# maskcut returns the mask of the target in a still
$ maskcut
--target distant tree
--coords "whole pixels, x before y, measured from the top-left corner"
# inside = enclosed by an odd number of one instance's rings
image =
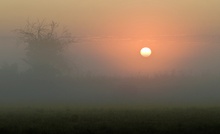
[[[68,30],[63,30],[62,32],[58,32],[59,28],[58,30],[59,25],[55,22],[53,21],[49,23],[47,23],[44,21],[38,21],[34,23],[27,21],[27,23],[24,28],[18,29],[15,31],[18,33],[18,37],[26,44],[26,58],[23,60],[29,65],[29,69],[28,71],[29,73],[37,75],[46,77],[47,76],[52,76],[54,77],[60,75],[67,74],[70,69],[66,62],[65,61],[64,57],[63,52],[67,45],[72,43],[74,42],[73,38],[71,34]]]

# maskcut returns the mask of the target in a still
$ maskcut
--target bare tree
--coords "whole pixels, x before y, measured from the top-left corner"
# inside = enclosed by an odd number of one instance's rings
[[[23,60],[30,66],[29,73],[32,73],[44,76],[46,75],[49,76],[55,76],[67,73],[70,68],[69,67],[65,61],[63,54],[63,52],[67,45],[68,45],[74,42],[73,38],[71,34],[68,30],[63,30],[62,32],[58,32],[59,28],[58,30],[59,25],[55,22],[53,21],[49,23],[47,23],[44,21],[38,21],[34,23],[27,21],[27,23],[24,28],[18,29],[15,31],[18,33],[18,37],[26,44],[26,58]]]

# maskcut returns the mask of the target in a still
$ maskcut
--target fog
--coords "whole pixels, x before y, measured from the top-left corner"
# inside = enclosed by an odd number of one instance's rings
[[[156,52],[153,51],[152,57],[145,58],[139,57],[141,61],[135,61],[128,64],[132,59],[126,59],[122,53],[121,59],[100,56],[102,51],[106,51],[104,44],[89,44],[83,41],[71,44],[65,51],[65,60],[71,67],[72,71],[67,76],[55,76],[48,73],[36,72],[33,74],[28,71],[31,67],[23,61],[27,57],[24,43],[22,44],[12,37],[1,39],[1,79],[1,103],[8,105],[44,105],[48,104],[65,105],[151,105],[218,105],[219,99],[219,79],[220,79],[218,58],[220,49],[218,45],[214,44],[206,45],[206,43],[201,45],[195,44],[188,47],[189,52],[183,52],[184,56],[178,58],[186,61],[173,64],[174,60],[164,57],[165,62],[159,63],[155,62],[156,56]],[[122,48],[130,45],[119,45],[115,44],[108,47],[108,49],[112,48],[109,54],[111,56],[112,53],[116,55],[122,51],[117,52],[118,48]],[[184,48],[180,45],[166,45],[172,49]],[[155,66],[149,64],[155,64],[160,66],[164,64],[163,68],[159,67],[155,69]],[[194,48],[192,52],[190,48]],[[148,61],[146,63],[139,63]]]
[[[22,0],[18,2],[6,1],[0,3],[0,18],[1,22],[0,27],[0,104],[11,105],[17,104],[24,105],[45,104],[78,105],[218,105],[220,94],[219,88],[220,72],[220,64],[219,60],[220,52],[220,35],[219,31],[220,25],[220,20],[217,13],[219,12],[219,1],[215,0],[210,0],[209,2],[193,1],[172,1],[128,0],[125,2],[121,0],[115,1],[105,0],[107,1],[94,0],[80,1],[76,0],[72,1],[64,1],[54,0],[52,4],[47,1],[28,1]],[[146,58],[142,57],[139,52],[144,47],[149,47],[152,51],[152,55]]]
[[[121,76],[127,76],[132,75],[132,76],[140,74],[153,75],[159,73],[163,73],[170,72],[174,70],[187,73],[204,73],[215,74],[220,72],[220,64],[218,61],[220,51],[219,40],[213,40],[209,38],[205,40],[201,38],[202,41],[198,41],[198,38],[193,40],[188,38],[181,39],[185,41],[180,41],[174,37],[168,41],[164,41],[161,39],[157,39],[160,41],[158,44],[156,38],[154,43],[145,40],[135,39],[131,39],[124,41],[123,38],[115,39],[104,37],[102,39],[98,39],[94,40],[80,37],[81,38],[73,37],[77,39],[77,42],[69,45],[67,49],[64,52],[65,56],[65,60],[75,69],[77,69],[77,72],[83,75],[88,72],[94,75]],[[8,37],[1,36],[1,42],[0,51],[1,49],[0,57],[0,61],[1,65],[5,63],[18,63],[19,67],[19,71],[25,71],[28,67],[23,60],[25,57],[25,45],[21,43],[15,35]],[[140,49],[145,46],[152,48],[152,53],[151,57],[147,58],[143,58],[139,53]]]

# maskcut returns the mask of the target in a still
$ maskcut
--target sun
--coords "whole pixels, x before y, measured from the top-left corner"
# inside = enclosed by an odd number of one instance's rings
[[[149,57],[152,53],[151,49],[147,47],[145,47],[140,50],[140,54],[144,57]]]

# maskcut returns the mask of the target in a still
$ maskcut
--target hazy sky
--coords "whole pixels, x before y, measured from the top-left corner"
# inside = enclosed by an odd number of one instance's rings
[[[81,39],[75,46],[71,46],[69,50],[69,59],[73,62],[77,62],[78,66],[83,66],[84,71],[90,71],[96,73],[118,74],[119,73],[127,74],[148,73],[171,70],[175,69],[178,70],[197,71],[199,70],[220,72],[220,64],[219,60],[220,52],[220,19],[219,15],[220,11],[220,0],[125,0],[57,0],[1,0],[0,5],[0,62],[10,60],[16,61],[23,56],[23,50],[22,46],[18,46],[12,41],[8,41],[12,34],[12,30],[23,27],[28,18],[32,21],[44,19],[48,21],[53,20],[59,23],[61,27],[66,26],[77,37]],[[139,50],[145,46],[150,47],[154,53],[148,58],[144,58],[139,55]]]

